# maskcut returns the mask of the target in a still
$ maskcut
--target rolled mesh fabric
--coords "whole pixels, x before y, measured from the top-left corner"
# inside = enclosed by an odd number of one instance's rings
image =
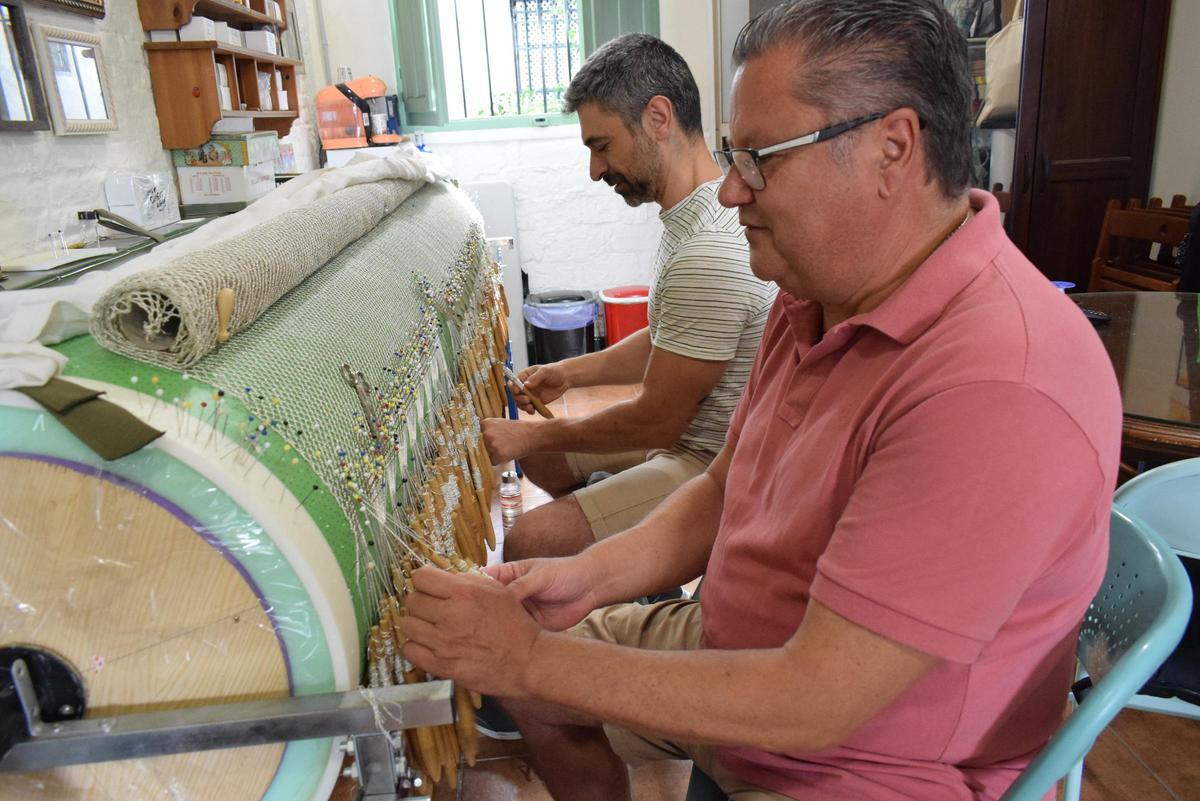
[[[192,365],[217,347],[218,325],[216,299],[221,288],[233,289],[235,301],[229,328],[231,335],[250,327],[273,304],[350,244],[371,230],[426,182],[422,181],[386,180],[347,187],[299,208],[284,213],[254,229],[182,257],[162,267],[134,275],[114,285],[99,299],[93,312],[91,330],[97,340],[112,351],[140,360],[178,369]]]
[[[345,363],[364,373],[372,386],[386,385],[394,377],[400,354],[414,348],[426,303],[417,286],[422,279],[441,293],[458,271],[474,276],[481,268],[485,255],[479,216],[463,192],[446,184],[428,185],[269,309],[250,333],[232,340],[189,368],[190,374],[239,397],[260,421],[280,420],[276,432],[308,460],[350,518],[357,504],[342,478],[339,453],[357,454],[366,445],[357,397],[339,376],[338,366]]]

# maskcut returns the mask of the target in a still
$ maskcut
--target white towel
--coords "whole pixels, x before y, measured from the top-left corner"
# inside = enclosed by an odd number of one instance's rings
[[[12,389],[24,387],[38,387],[43,385],[56,375],[67,362],[67,358],[61,354],[37,343],[22,343],[18,344],[0,343],[0,389]]]

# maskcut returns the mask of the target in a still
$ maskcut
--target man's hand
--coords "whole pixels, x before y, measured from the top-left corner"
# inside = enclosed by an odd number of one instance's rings
[[[501,584],[506,585],[523,604],[537,623],[549,630],[559,631],[574,625],[599,605],[593,593],[595,578],[578,557],[550,559],[533,559],[491,566],[485,570]]]
[[[537,396],[544,404],[548,404],[561,397],[570,386],[566,369],[558,363],[547,365],[534,365],[523,370],[517,375],[528,390]],[[518,406],[529,414],[537,412],[526,394],[520,392],[510,382],[509,387]]]
[[[401,617],[399,627],[407,641],[403,648],[403,656],[421,669],[441,678],[451,679],[474,691],[510,698],[520,698],[529,696],[526,672],[535,644],[542,631],[522,606],[515,593],[501,583],[479,574],[453,574],[425,566],[413,574],[413,591],[406,600],[407,615]]]
[[[481,429],[486,450],[493,465],[499,465],[514,459],[518,459],[530,452],[528,432],[529,427],[537,423],[530,421],[514,421],[501,418],[486,418],[481,421]]]

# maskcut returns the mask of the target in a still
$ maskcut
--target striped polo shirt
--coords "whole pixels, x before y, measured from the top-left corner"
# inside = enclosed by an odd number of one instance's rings
[[[678,446],[710,460],[724,445],[727,427],[749,374],[776,292],[776,285],[757,279],[750,270],[748,245],[736,209],[722,208],[717,199],[720,179],[700,185],[686,198],[660,214],[664,229],[656,259],[647,315],[654,347],[693,359],[729,362],[723,377],[703,401]]]

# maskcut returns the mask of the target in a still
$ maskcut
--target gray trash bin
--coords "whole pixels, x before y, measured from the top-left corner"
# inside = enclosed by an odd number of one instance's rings
[[[587,353],[592,342],[594,322],[599,310],[599,305],[593,293],[588,291],[554,291],[528,294],[523,305],[523,315],[530,328],[530,345],[531,363],[546,364]]]

